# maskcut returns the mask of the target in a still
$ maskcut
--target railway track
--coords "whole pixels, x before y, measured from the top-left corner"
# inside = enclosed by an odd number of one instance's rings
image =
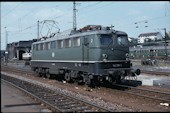
[[[29,70],[17,68],[16,67],[12,67],[3,65],[1,65],[1,70],[9,72],[7,71],[9,71],[13,73],[13,72],[16,73],[24,74],[25,76],[25,74],[30,75],[37,75],[35,73]]]
[[[163,71],[165,72],[161,71],[157,71],[153,70],[155,71],[142,70],[141,69],[141,73],[149,74],[156,75],[161,75],[170,76],[170,72],[167,72]]]
[[[19,89],[23,91],[29,95],[34,98],[39,102],[44,104],[48,108],[52,111],[55,112],[114,112],[110,110],[94,104],[90,103],[89,102],[79,98],[72,97],[62,92],[55,91],[48,88],[43,87],[39,85],[35,84],[19,79],[15,78],[10,76],[4,75],[1,74],[1,79],[5,80],[6,81]]]
[[[116,86],[121,88],[124,89],[126,88],[126,90],[122,92],[129,94],[145,98],[154,100],[155,101],[166,102],[170,103],[170,92],[165,92],[152,90],[140,88],[135,87],[131,86],[117,84],[113,84],[113,86]]]

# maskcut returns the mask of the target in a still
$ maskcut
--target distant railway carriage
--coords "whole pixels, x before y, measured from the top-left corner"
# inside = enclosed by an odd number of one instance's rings
[[[139,59],[144,58],[151,58],[160,59],[164,59],[166,58],[170,60],[170,47],[169,42],[166,47],[166,49],[164,45],[160,43],[159,45],[145,46],[141,46],[131,47],[130,50],[130,58],[135,58]]]
[[[25,52],[27,53],[23,53],[22,56],[23,60],[31,60],[31,53]]]
[[[58,35],[55,37],[40,41],[36,42],[32,44],[32,51],[31,68],[35,71],[41,75],[44,75],[50,78],[51,74],[62,75],[66,81],[76,81],[86,83],[86,84],[102,82],[118,82],[126,76],[135,76],[140,74],[140,70],[138,68],[136,71],[132,69],[132,65],[128,57],[129,49],[128,41],[128,37],[126,33],[121,31],[116,31],[108,27],[103,27],[99,25],[90,25],[76,31],[72,31],[69,35]]]

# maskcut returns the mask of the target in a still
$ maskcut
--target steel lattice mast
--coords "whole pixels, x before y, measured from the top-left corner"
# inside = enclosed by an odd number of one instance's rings
[[[74,0],[73,3],[73,30],[76,30],[76,4]]]

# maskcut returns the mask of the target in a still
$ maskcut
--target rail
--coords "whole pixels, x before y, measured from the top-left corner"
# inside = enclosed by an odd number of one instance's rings
[[[117,86],[123,88],[127,88],[128,90],[122,92],[126,93],[142,97],[154,100],[157,100],[165,102],[169,102],[170,104],[170,92],[164,92],[152,90],[140,88],[135,87],[131,86],[124,85],[118,84],[113,84],[113,86]]]

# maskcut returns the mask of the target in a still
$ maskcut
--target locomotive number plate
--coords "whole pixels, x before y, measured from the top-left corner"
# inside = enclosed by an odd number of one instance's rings
[[[111,66],[116,67],[122,67],[122,64],[114,64]]]

